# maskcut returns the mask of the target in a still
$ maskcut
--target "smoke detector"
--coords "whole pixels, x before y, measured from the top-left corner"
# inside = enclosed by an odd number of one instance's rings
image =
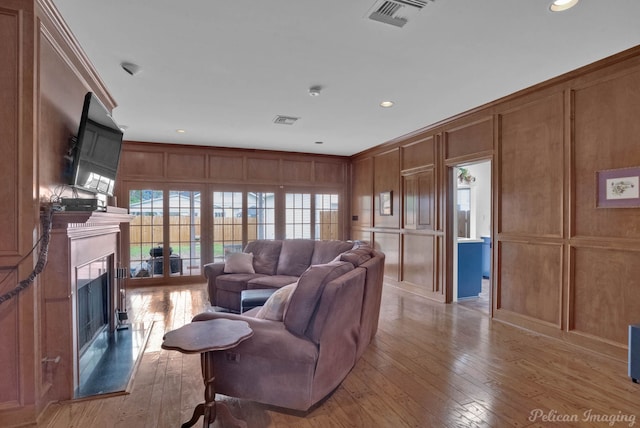
[[[369,10],[367,13],[368,18],[372,20],[399,27],[402,27],[423,8],[427,5],[428,1],[436,1],[434,0],[377,0]]]
[[[122,69],[132,76],[134,76],[140,73],[142,68],[138,65],[133,63],[127,62],[122,62],[121,65]]]

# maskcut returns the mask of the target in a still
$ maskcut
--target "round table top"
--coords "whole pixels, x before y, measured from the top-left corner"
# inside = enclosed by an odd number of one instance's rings
[[[210,320],[192,322],[172,331],[166,333],[163,339],[162,349],[175,350],[185,353],[199,353],[211,351],[230,349],[252,336],[253,332],[249,325],[246,321],[219,318]]]

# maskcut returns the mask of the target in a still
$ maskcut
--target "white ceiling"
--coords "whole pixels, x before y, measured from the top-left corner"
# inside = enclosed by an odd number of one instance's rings
[[[118,124],[127,126],[124,139],[143,141],[350,155],[634,46],[640,45],[640,0],[584,0],[568,11],[553,14],[547,9],[551,0],[438,0],[429,3],[401,29],[365,18],[375,0],[181,0],[53,0],[118,103],[113,113]],[[142,72],[131,77],[119,66],[123,61],[140,65]],[[276,115],[301,117],[293,126],[273,124]],[[307,90],[316,84],[322,87],[321,96],[310,97]],[[378,106],[382,100],[393,100],[396,106],[385,109]],[[178,134],[175,129],[185,129],[186,133]]]

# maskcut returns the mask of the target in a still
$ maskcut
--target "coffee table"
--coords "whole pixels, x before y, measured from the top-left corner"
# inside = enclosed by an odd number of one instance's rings
[[[187,428],[192,426],[196,423],[200,416],[204,416],[203,427],[207,427],[216,420],[217,413],[229,420],[239,427],[246,428],[246,423],[234,417],[224,402],[215,402],[215,391],[214,352],[230,349],[252,336],[253,332],[247,321],[224,319],[219,319],[193,322],[166,333],[163,339],[162,349],[175,350],[187,354],[200,353],[203,378],[205,387],[204,396],[205,402],[197,405],[191,419],[182,425],[182,428]]]

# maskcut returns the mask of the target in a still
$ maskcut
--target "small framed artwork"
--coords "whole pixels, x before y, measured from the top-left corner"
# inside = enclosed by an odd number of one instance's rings
[[[633,167],[631,168],[625,168],[599,171],[596,173],[597,187],[596,207],[600,208],[625,208],[640,207],[640,167]]]
[[[380,192],[379,197],[379,203],[380,215],[385,216],[390,216],[394,214],[392,208],[393,204],[392,197],[392,191],[386,191],[384,192]]]

